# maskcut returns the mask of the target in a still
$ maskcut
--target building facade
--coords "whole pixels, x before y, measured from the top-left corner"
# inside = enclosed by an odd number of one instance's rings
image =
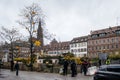
[[[13,42],[14,47],[14,51],[13,55],[14,53],[14,58],[18,58],[16,57],[23,58],[28,58],[30,55],[30,43],[27,41],[17,40]]]
[[[39,22],[37,37],[37,39],[35,38],[33,39],[32,37],[32,40],[39,40],[41,42],[41,46],[38,48],[39,47],[35,47],[34,43],[33,46],[33,52],[34,54],[36,50],[36,53],[39,53],[42,48],[42,52],[47,55],[52,56],[58,56],[64,53],[68,53],[69,52],[73,53],[76,57],[82,57],[87,55],[87,56],[91,58],[98,57],[99,57],[99,54],[104,53],[108,54],[106,55],[113,54],[120,54],[120,26],[111,27],[99,30],[91,31],[89,35],[85,36],[78,37],[74,38],[70,41],[59,42],[55,39],[54,39],[47,45],[42,44],[44,43],[43,36],[43,31],[41,26],[41,22]],[[26,41],[16,40],[13,45],[14,45],[14,48],[19,47],[19,51],[16,52],[16,56],[21,57],[29,57],[30,55],[30,45],[29,41]],[[5,52],[2,51],[5,50],[9,50],[10,46],[10,44],[5,44],[0,47],[0,52],[2,53],[1,58],[2,58]]]
[[[63,54],[64,53],[68,53],[69,51],[69,44],[70,42],[69,41],[63,42],[58,42],[56,41],[58,40],[54,39],[50,42],[51,43],[45,46],[44,47],[44,52],[48,53],[47,54],[47,55],[52,56],[59,56]]]
[[[74,38],[71,40],[70,45],[70,52],[72,53],[77,57],[82,57],[86,55],[87,55],[87,44],[88,36],[81,36],[83,37]]]
[[[93,31],[91,31],[91,33],[88,38],[88,56],[91,57],[98,57],[100,53],[107,53],[108,55],[111,54],[120,54],[120,26],[115,26],[117,27],[111,27],[104,29]]]

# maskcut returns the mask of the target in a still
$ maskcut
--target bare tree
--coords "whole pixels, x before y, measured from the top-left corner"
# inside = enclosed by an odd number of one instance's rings
[[[32,72],[33,64],[32,57],[33,53],[32,55],[33,49],[32,51],[33,44],[32,39],[35,34],[35,36],[38,34],[36,34],[38,27],[40,21],[41,23],[41,24],[43,31],[43,35],[44,33],[43,37],[50,40],[52,37],[51,33],[50,35],[49,32],[44,28],[46,27],[42,27],[45,25],[44,18],[45,20],[45,15],[44,15],[42,10],[40,6],[37,4],[33,3],[32,5],[26,7],[21,11],[20,16],[22,19],[21,21],[18,21],[20,25],[24,27],[28,32],[30,37],[30,42],[31,46],[30,47],[31,63],[29,65],[31,66],[31,70]]]
[[[20,15],[22,18],[21,22],[20,20],[19,23],[19,24],[23,26],[29,33],[30,37],[30,45],[31,43],[30,48],[31,62],[30,64],[29,64],[31,68],[31,72],[33,69],[33,59],[32,61],[33,57],[32,58],[33,53],[32,55],[33,49],[32,51],[33,44],[32,39],[35,34],[36,36],[36,33],[39,21],[43,24],[42,25],[44,24],[44,19],[43,21],[44,15],[42,13],[43,11],[42,10],[38,5],[38,4],[33,3],[32,5],[25,7],[22,11]]]
[[[20,15],[22,18],[21,22],[20,20],[19,23],[19,24],[26,28],[30,34],[33,34],[36,29],[36,25],[38,25],[40,19],[43,25],[44,23],[43,19],[44,17],[42,13],[42,10],[38,5],[33,3],[32,5],[25,7],[22,11]]]
[[[10,43],[11,57],[11,71],[13,71],[13,64],[14,66],[13,59],[13,51],[14,45],[13,47],[13,42],[19,38],[20,38],[19,33],[17,29],[13,27],[11,29],[3,27],[2,28],[0,32],[1,35],[0,36],[3,40],[8,42],[9,43]]]

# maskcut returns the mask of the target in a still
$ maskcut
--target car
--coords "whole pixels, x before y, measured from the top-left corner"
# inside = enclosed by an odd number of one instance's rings
[[[96,72],[94,75],[93,80],[120,80],[120,64],[111,64],[109,65],[104,65],[100,66],[100,67]]]

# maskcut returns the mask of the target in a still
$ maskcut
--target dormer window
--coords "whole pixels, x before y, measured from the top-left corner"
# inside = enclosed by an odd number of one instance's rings
[[[71,42],[76,42],[74,40]]]
[[[80,40],[83,41],[83,39]]]
[[[90,37],[94,38],[97,38],[98,36],[98,34],[95,34]]]
[[[119,35],[120,35],[120,30],[116,30],[116,34]]]
[[[78,40],[75,41],[78,42]]]
[[[100,36],[98,37],[103,37],[107,34],[104,33],[102,33],[98,35]]]

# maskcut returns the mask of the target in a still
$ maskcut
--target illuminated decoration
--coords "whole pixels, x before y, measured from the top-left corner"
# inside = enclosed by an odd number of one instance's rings
[[[36,40],[34,44],[36,45],[34,46],[40,46],[41,44],[41,42],[37,40],[37,42]]]
[[[37,13],[33,11],[32,14],[36,14]]]

